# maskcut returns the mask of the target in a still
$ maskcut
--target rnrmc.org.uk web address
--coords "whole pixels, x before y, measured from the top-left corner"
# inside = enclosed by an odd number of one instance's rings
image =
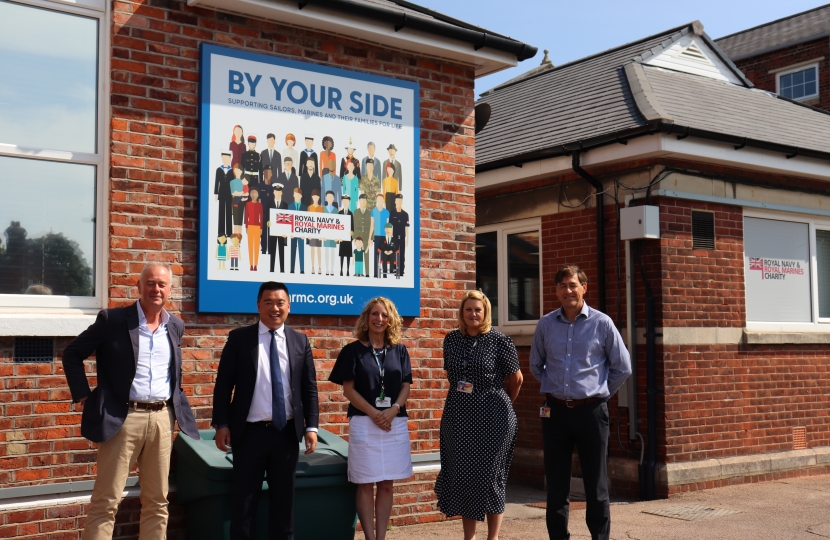
[[[354,303],[353,296],[349,294],[345,295],[331,295],[321,294],[317,295],[311,294],[291,294],[291,303],[325,304],[329,304],[330,306],[343,305],[350,305]]]

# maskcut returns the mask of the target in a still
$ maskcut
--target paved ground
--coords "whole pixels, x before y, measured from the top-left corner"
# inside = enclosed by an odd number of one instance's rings
[[[817,540],[830,537],[830,474],[782,481],[734,486],[689,493],[666,500],[643,502],[616,501],[612,506],[612,522],[611,539],[617,540]],[[544,492],[510,485],[508,492],[508,503],[499,540],[546,539],[545,511],[525,506],[526,503],[544,500]],[[446,540],[463,538],[459,521],[395,528],[387,535],[387,540]],[[687,521],[647,514],[643,511],[659,510],[684,505],[697,505],[731,510],[739,513],[702,521]],[[584,522],[585,510],[571,511],[571,540],[591,540]],[[486,540],[486,527],[482,524],[476,537],[480,540]],[[363,538],[359,532],[356,538]]]

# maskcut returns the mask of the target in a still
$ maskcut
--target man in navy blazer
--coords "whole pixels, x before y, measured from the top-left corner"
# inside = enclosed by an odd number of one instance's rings
[[[294,484],[299,452],[299,442],[304,436],[307,455],[315,451],[317,443],[318,404],[315,368],[308,337],[284,325],[290,311],[290,297],[287,287],[282,283],[270,281],[260,285],[257,301],[259,320],[256,324],[231,331],[221,356],[214,391],[213,425],[217,428],[215,440],[217,448],[223,451],[233,448],[233,472],[230,536],[232,540],[255,539],[256,512],[266,471],[269,484],[269,538],[291,540],[294,533]]]
[[[93,324],[70,343],[64,351],[62,362],[73,400],[82,411],[81,434],[98,444],[97,474],[83,536],[84,540],[103,540],[112,538],[115,516],[131,467],[138,462],[141,503],[140,539],[165,539],[168,515],[167,505],[168,479],[175,421],[186,435],[199,440],[199,434],[191,408],[181,386],[181,341],[184,328],[184,321],[163,309],[172,289],[172,275],[166,265],[148,264],[142,271],[138,285],[139,301],[127,307],[101,310]],[[90,390],[83,362],[94,352],[96,356],[97,387]]]

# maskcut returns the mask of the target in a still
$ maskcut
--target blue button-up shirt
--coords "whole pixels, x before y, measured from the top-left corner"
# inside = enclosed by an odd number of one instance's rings
[[[130,392],[130,399],[134,401],[148,402],[167,401],[171,395],[171,346],[169,341],[167,325],[169,321],[169,315],[166,310],[162,310],[161,317],[161,323],[155,331],[151,332],[147,325],[147,320],[140,303],[136,302],[139,320],[139,353],[136,365],[136,371]]]
[[[572,324],[560,308],[540,318],[534,335],[530,357],[530,369],[535,378],[541,382],[541,393],[549,393],[560,399],[583,399],[591,397],[610,398],[632,373],[630,357],[621,337],[611,319],[603,313],[593,309],[583,302],[583,307]]]

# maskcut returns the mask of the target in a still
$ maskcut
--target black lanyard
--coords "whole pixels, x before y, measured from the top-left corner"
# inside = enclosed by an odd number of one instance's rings
[[[374,347],[371,347],[374,358],[375,359],[379,369],[381,388],[380,399],[384,399],[385,395],[385,384],[384,386],[385,372],[386,347],[383,348],[383,361],[382,363],[378,357],[378,354]]]
[[[469,352],[464,356],[463,363],[462,377],[461,380],[466,382],[466,374],[467,364],[468,360],[473,353],[476,346],[478,342],[478,338],[476,338],[473,343],[471,347]]]

